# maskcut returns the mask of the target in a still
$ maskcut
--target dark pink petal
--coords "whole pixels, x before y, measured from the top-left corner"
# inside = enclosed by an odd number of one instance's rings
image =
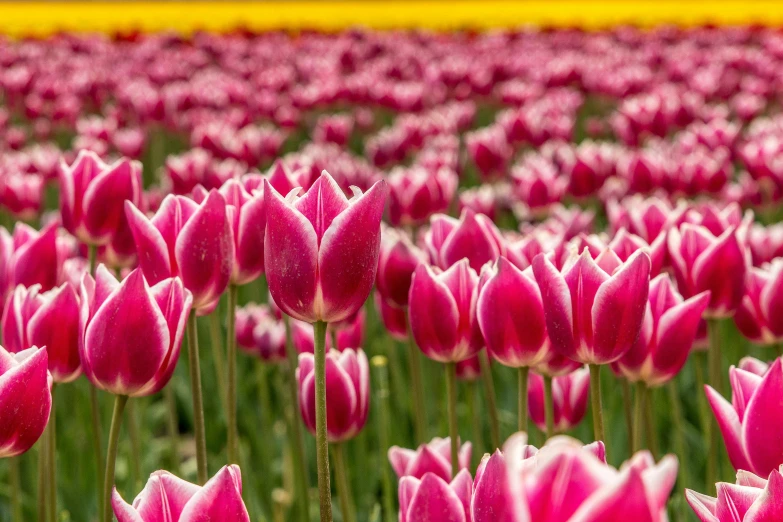
[[[681,370],[685,363],[693,345],[701,318],[709,302],[709,292],[703,292],[669,309],[661,316],[658,326],[656,345],[657,349],[654,353],[652,358],[656,373],[669,378],[673,377]]]
[[[325,365],[326,385],[326,400],[328,405],[327,412],[327,433],[331,441],[339,441],[353,435],[353,431],[358,403],[357,391],[348,373],[341,368],[333,356],[327,356]]]
[[[445,480],[450,480],[452,473],[450,458],[445,457],[434,451],[428,445],[421,445],[406,470],[405,475],[421,478],[427,473],[432,473]]]
[[[16,250],[13,256],[10,271],[11,286],[21,285],[29,287],[40,283],[42,291],[47,291],[57,286],[59,267],[58,254],[56,242],[57,236],[57,222],[48,225],[38,234]]]
[[[433,474],[428,473],[423,478],[407,509],[406,522],[466,522],[466,517],[462,503],[457,495],[444,480]]]
[[[715,512],[717,505],[717,499],[689,490],[685,490],[685,496],[686,500],[701,522],[722,522],[715,516]]]
[[[446,267],[451,266],[463,258],[467,258],[471,267],[478,272],[485,263],[496,260],[500,253],[496,239],[483,227],[479,223],[477,216],[471,209],[464,209],[459,224],[445,240],[440,250],[442,261]]]
[[[606,485],[587,500],[568,522],[623,522],[631,520],[638,522],[654,522],[659,521],[662,513],[654,512],[649,504],[640,471],[634,468],[630,468],[621,474],[618,480],[613,484]]]
[[[729,372],[730,382],[732,390],[732,405],[736,412],[741,422],[743,421],[746,409],[756,391],[763,381],[763,377],[739,368],[731,367]]]
[[[545,255],[539,254],[533,261],[533,271],[540,290],[545,312],[547,331],[553,348],[565,357],[574,355],[577,347],[574,336],[573,313],[570,290],[565,280],[552,263]]]
[[[762,493],[756,500],[745,515],[744,522],[761,522],[779,520],[783,520],[783,488],[783,478],[780,472],[776,470],[770,474],[768,482]]]
[[[440,362],[449,362],[453,352],[457,345],[460,320],[459,310],[454,298],[446,285],[435,275],[430,267],[420,264],[414,275],[410,293],[409,317],[412,332],[418,346],[427,356]]]
[[[481,460],[484,467],[481,476],[477,471],[475,487],[472,503],[472,512],[473,522],[515,522],[513,507],[513,500],[509,496],[506,474],[505,458],[498,449],[491,457],[486,456]]]
[[[473,490],[473,483],[470,472],[466,469],[461,469],[453,479],[450,484],[451,489],[455,492],[461,503],[466,517],[466,522],[472,522],[471,509],[471,501]]]
[[[235,250],[234,279],[236,284],[245,284],[259,277],[264,269],[264,239],[266,227],[266,205],[263,195],[257,195],[246,202],[240,209],[239,224],[238,231],[235,232]]]
[[[29,343],[36,346],[45,346],[48,352],[49,368],[55,382],[59,383],[73,381],[81,372],[81,367],[78,349],[79,327],[79,305],[77,296],[71,284],[65,283],[58,290],[53,290],[54,294],[41,307],[30,320],[27,327]]]
[[[324,171],[302,197],[295,202],[294,206],[311,224],[316,233],[320,245],[326,232],[335,218],[351,206],[337,183],[328,172]]]
[[[132,503],[144,522],[167,522],[171,520],[179,520],[181,514],[188,501],[201,489],[197,486],[185,481],[165,471],[157,471],[151,475],[144,489]]]
[[[139,204],[141,195],[141,167],[140,163],[125,158],[108,167],[95,178],[84,193],[83,208],[83,224],[85,231],[95,244],[104,244],[110,241],[122,222],[124,200]]]
[[[742,425],[742,439],[744,443],[745,452],[751,465],[750,469],[761,476],[766,476],[783,462],[783,438],[778,435],[783,421],[783,376],[782,360],[778,358],[772,365],[750,401],[746,410]],[[744,467],[740,469],[749,469]]]
[[[322,300],[319,318],[328,322],[340,321],[354,314],[366,300],[375,280],[380,244],[380,224],[388,191],[387,185],[383,181],[379,181],[366,193],[351,200],[350,206],[330,221],[330,225],[323,233],[318,254],[319,274],[318,286],[321,290]]]
[[[593,350],[590,359],[583,362],[599,364],[612,362],[622,356],[635,342],[639,333],[644,315],[649,291],[650,261],[649,257],[644,251],[638,251],[597,291],[592,308]]]
[[[725,483],[717,483],[717,501],[715,514],[719,521],[730,521],[743,522],[746,513],[762,493],[759,489]]]
[[[146,279],[153,284],[172,276],[172,268],[168,245],[159,231],[147,217],[136,207],[131,202],[125,201],[125,210],[129,226],[134,239],[139,264],[144,273]]]
[[[265,239],[265,269],[270,291],[279,307],[296,319],[313,322],[318,319],[314,310],[318,270],[318,238],[312,225],[307,218],[285,201],[269,184],[265,181],[265,194],[267,210],[267,225]]]
[[[199,490],[190,500],[182,511],[179,522],[249,522],[250,520],[247,510],[241,496],[241,479],[239,467],[234,465],[224,467]]]
[[[705,390],[708,401],[715,415],[719,427],[723,436],[725,446],[731,462],[735,469],[753,469],[750,464],[747,457],[743,446],[740,419],[730,403],[727,401],[711,387],[705,385]]]
[[[747,266],[744,252],[738,241],[737,234],[734,229],[729,229],[719,238],[700,254],[692,268],[695,287],[696,291],[711,290],[709,313],[715,316],[727,316],[734,312],[742,300]]]

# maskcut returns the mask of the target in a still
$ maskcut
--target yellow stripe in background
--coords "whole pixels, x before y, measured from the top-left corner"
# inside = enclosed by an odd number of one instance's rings
[[[115,32],[174,30],[186,34],[199,30],[222,31],[244,28],[256,31],[279,29],[312,29],[334,31],[356,26],[384,29],[405,28],[427,28],[436,30],[510,28],[528,25],[543,27],[577,27],[597,29],[626,24],[648,27],[664,24],[675,24],[680,26],[757,24],[771,26],[783,26],[783,1],[753,0],[728,0],[707,2],[696,0],[650,0],[632,1],[610,0],[481,0],[325,1],[229,2],[140,1],[118,2],[0,2],[0,33],[18,37],[31,35],[42,36],[60,31]]]

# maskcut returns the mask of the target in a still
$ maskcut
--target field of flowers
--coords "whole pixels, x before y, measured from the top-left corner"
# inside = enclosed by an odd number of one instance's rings
[[[118,37],[65,33],[43,38],[0,41],[0,521],[77,522],[339,521],[344,522],[771,522],[783,520],[783,103],[783,31],[755,27],[677,28],[455,32],[349,30],[333,33],[134,34]]]

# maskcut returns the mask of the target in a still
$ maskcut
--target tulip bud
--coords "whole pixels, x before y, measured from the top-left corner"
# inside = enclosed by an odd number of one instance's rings
[[[178,360],[185,323],[193,301],[190,292],[184,288],[179,278],[168,278],[150,288],[140,269],[136,269],[120,283],[101,264],[96,271],[96,279],[86,274],[81,284],[80,341],[80,354],[85,374],[95,386],[115,394],[135,397],[150,395],[160,391],[169,381]]]
[[[47,352],[45,348],[32,347],[12,355],[0,346],[0,419],[0,458],[13,457],[24,453],[32,447],[42,434],[49,420],[52,405],[51,390],[51,379],[47,370]]]
[[[388,452],[388,457],[392,467],[399,478],[409,476],[420,479],[427,473],[432,473],[445,480],[449,480],[452,475],[452,468],[450,448],[450,438],[436,438],[427,444],[421,444],[417,450],[408,449],[392,446]],[[465,442],[459,449],[458,458],[459,470],[469,469],[472,455],[472,446],[470,442]]]
[[[29,288],[19,285],[9,297],[2,318],[2,332],[4,341],[10,353],[18,353],[30,346],[45,346],[48,354],[48,365],[54,382],[59,383],[71,382],[81,374],[81,367],[78,350],[79,330],[79,302],[75,290],[68,282],[56,289],[40,294],[40,284]]]
[[[603,255],[594,261],[586,250],[578,258],[570,260],[560,273],[546,256],[540,255],[534,259],[533,270],[543,298],[547,329],[553,348],[563,355],[584,364],[606,364],[619,359],[636,342],[644,317],[649,288],[650,258],[644,251],[637,251],[624,264],[615,259],[612,264],[616,266],[611,272],[600,266],[612,257]]]
[[[674,378],[684,365],[693,346],[701,319],[710,299],[709,291],[703,292],[686,300],[675,290],[668,274],[661,274],[650,283],[649,299],[639,337],[630,349],[612,366],[632,382],[642,381],[649,386],[658,386]]]
[[[125,502],[115,487],[111,499],[114,514],[119,522],[155,522],[159,521],[184,522],[207,520],[215,522],[249,522],[250,518],[242,498],[242,484],[240,467],[236,465],[225,466],[202,487],[187,482],[166,471],[156,471],[150,477],[143,491],[137,496],[132,505]]]
[[[131,203],[126,203],[125,209],[136,245],[140,266],[149,284],[155,284],[165,279],[179,276],[193,297],[193,307],[203,315],[213,310],[228,284],[233,262],[233,236],[224,198],[218,191],[212,190],[200,205],[182,196],[167,196],[156,214],[150,220]]]
[[[265,240],[265,266],[270,292],[279,307],[294,318],[309,322],[338,322],[357,312],[367,298],[374,282],[377,267],[380,242],[380,223],[387,192],[385,182],[378,182],[367,192],[362,194],[357,191],[351,201],[346,198],[332,177],[326,171],[301,198],[292,193],[284,199],[266,180],[264,190],[267,208],[267,226]]]
[[[457,362],[473,356],[483,347],[483,341],[476,316],[476,308],[478,277],[469,265],[467,259],[463,259],[444,272],[421,263],[415,272],[409,295],[409,313],[411,330],[418,346],[426,356],[439,362]]]
[[[721,482],[717,484],[717,499],[686,489],[685,498],[701,522],[749,522],[774,521],[783,519],[783,507],[780,502],[781,488],[783,488],[783,466],[773,470],[766,479],[751,472],[743,470],[737,471],[736,484]]]
[[[326,355],[325,371],[326,379],[326,401],[328,405],[326,422],[327,426],[327,437],[329,442],[343,442],[356,436],[366,423],[369,407],[369,363],[362,349],[347,349],[342,352],[331,350]],[[296,372],[299,389],[299,401],[300,411],[306,426],[314,435],[316,428],[314,355],[307,353],[299,355],[299,366]]]
[[[450,483],[433,473],[427,473],[420,479],[409,476],[403,477],[399,483],[400,522],[427,522],[442,521],[465,522],[470,521],[470,502],[472,494],[472,479],[468,470],[462,469]]]
[[[140,205],[142,192],[141,171],[141,164],[124,158],[111,165],[107,165],[94,153],[82,150],[73,164],[68,167],[63,161],[60,166],[61,210],[63,226],[82,242],[93,245],[105,244],[111,241],[115,233],[123,226],[127,226],[123,206],[124,201],[128,201],[134,205]]]

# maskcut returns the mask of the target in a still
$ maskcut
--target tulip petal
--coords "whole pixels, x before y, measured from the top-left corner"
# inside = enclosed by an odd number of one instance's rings
[[[686,489],[685,492],[685,496],[686,500],[701,522],[721,522],[715,515],[715,511],[717,506],[717,499]]]
[[[201,489],[199,487],[181,479],[166,471],[157,471],[151,475],[144,489],[132,503],[144,522],[165,522],[179,520],[181,514],[188,501]]]
[[[294,203],[294,207],[308,219],[317,235],[319,246],[322,242],[325,234],[335,219],[351,205],[332,176],[324,170],[322,173],[305,194]]]
[[[418,346],[428,357],[440,362],[450,362],[453,351],[457,344],[460,321],[460,315],[455,300],[447,286],[435,275],[430,267],[421,263],[416,269],[410,291],[409,306],[409,314],[411,330]]]
[[[328,322],[340,321],[355,313],[366,300],[375,280],[380,244],[380,224],[388,191],[385,181],[378,181],[368,192],[351,200],[349,207],[333,218],[329,226],[323,233],[318,254],[319,272],[319,285],[323,302],[319,318]]]
[[[391,446],[388,451],[388,458],[393,469],[398,477],[399,478],[408,475],[407,470],[409,465],[416,456],[416,452],[410,449],[404,448],[397,446]]]
[[[700,254],[693,266],[692,271],[695,288],[699,290],[711,290],[711,299],[709,309],[711,314],[719,316],[729,315],[734,312],[742,300],[747,267],[744,252],[738,241],[736,232],[733,228],[728,230]]]
[[[239,226],[234,239],[235,243],[235,261],[234,272],[238,275],[235,284],[245,284],[259,277],[264,269],[264,239],[266,228],[266,205],[263,195],[259,194],[246,202],[240,209]]]
[[[477,471],[475,488],[472,503],[472,514],[473,522],[515,522],[513,507],[513,500],[509,498],[509,493],[507,486],[505,458],[498,449],[491,457],[486,456],[481,460],[484,467],[481,475]]]
[[[761,494],[746,513],[743,522],[762,522],[778,520],[783,520],[783,488],[783,477],[780,472],[776,470],[771,473],[766,486]]]
[[[783,418],[783,374],[782,361],[779,357],[772,365],[751,399],[746,410],[742,425],[742,438],[746,454],[751,465],[751,469],[760,476],[766,476],[783,463],[783,440],[773,427]]]
[[[533,261],[533,271],[540,290],[545,312],[547,331],[553,348],[562,355],[567,357],[574,354],[576,348],[574,334],[574,318],[570,290],[564,278],[547,257],[543,254],[538,254]]]
[[[57,223],[49,224],[36,236],[15,251],[13,258],[11,276],[11,283],[12,287],[20,284],[29,287],[40,283],[42,291],[47,291],[57,286],[59,263],[59,259],[56,242],[57,234]]]
[[[143,519],[139,513],[129,504],[125,502],[115,486],[112,491],[112,497],[111,501],[114,515],[117,517],[118,522],[155,522],[155,519],[147,520]]]
[[[313,304],[315,300],[318,269],[318,238],[312,225],[307,218],[288,203],[265,181],[264,189],[267,211],[267,223],[265,239],[265,268],[270,291],[279,307],[296,319],[313,322],[318,319],[313,312]]]
[[[104,169],[89,185],[84,193],[83,206],[83,225],[92,240],[99,244],[104,244],[109,241],[122,222],[123,212],[122,202],[127,201],[138,204],[141,196],[141,165],[137,162],[124,158]]]
[[[79,322],[79,305],[77,296],[71,284],[65,283],[58,289],[53,291],[54,295],[38,309],[27,325],[29,343],[36,346],[45,346],[48,353],[49,367],[56,383],[69,382],[78,377],[81,372],[80,360],[78,350]]]
[[[179,522],[250,522],[246,507],[241,496],[241,477],[239,467],[235,465],[225,466],[194,495],[182,511]]]
[[[761,494],[762,490],[748,487],[725,483],[717,483],[717,501],[715,514],[719,521],[739,522],[743,522],[746,513]]]
[[[464,507],[460,499],[453,489],[442,479],[433,474],[428,473],[422,479],[417,491],[411,500],[407,512],[407,522],[466,522]]]
[[[709,292],[704,292],[670,308],[660,317],[657,332],[656,350],[652,355],[653,364],[656,374],[660,375],[667,380],[679,373],[687,360],[694,342],[702,316],[709,302]],[[659,384],[657,381],[647,384]]]
[[[161,233],[141,211],[129,201],[125,201],[125,211],[129,226],[134,239],[139,264],[150,284],[155,284],[164,279],[172,276],[171,261],[169,249]]]
[[[731,404],[726,400],[710,386],[705,386],[705,391],[709,403],[713,411],[722,434],[727,451],[731,462],[735,469],[752,469],[743,448],[740,419]]]
[[[332,405],[327,411],[327,430],[330,440],[342,440],[347,433],[352,434],[353,425],[356,419],[356,412],[358,404],[358,397],[350,376],[340,366],[333,357],[327,356],[325,363],[326,389],[326,403]],[[311,410],[316,411],[314,403]]]
[[[661,518],[661,512],[654,512],[648,501],[640,470],[634,468],[630,468],[621,474],[618,480],[613,484],[607,485],[598,491],[580,506],[579,510],[570,518],[569,522],[619,522],[630,520],[637,522],[655,522]]]

